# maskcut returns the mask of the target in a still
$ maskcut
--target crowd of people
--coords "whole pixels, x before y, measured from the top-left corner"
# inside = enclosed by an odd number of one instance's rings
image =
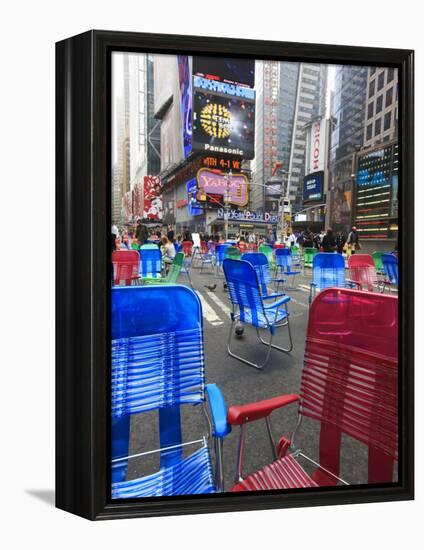
[[[111,236],[112,240],[112,250],[138,249],[146,243],[154,243],[161,247],[165,263],[172,263],[176,253],[176,245],[180,245],[184,241],[193,241],[191,231],[186,226],[177,236],[171,226],[150,229],[139,219],[134,227],[118,228],[116,224],[112,224]],[[330,227],[326,232],[314,233],[308,227],[301,231],[289,232],[282,242],[287,247],[297,246],[302,249],[307,248],[315,248],[324,252],[332,252],[345,253],[349,256],[361,249],[359,234],[354,226],[348,234],[341,232],[335,233]],[[255,248],[264,243],[273,245],[280,243],[274,231],[270,228],[265,236],[254,232],[235,235],[233,240],[242,248],[248,249]],[[213,235],[199,233],[200,241],[217,244],[225,241],[224,236],[220,233]]]

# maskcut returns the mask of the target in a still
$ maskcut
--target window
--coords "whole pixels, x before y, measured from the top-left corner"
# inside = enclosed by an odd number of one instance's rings
[[[374,105],[372,101],[371,103],[369,103],[368,107],[367,118],[369,119],[373,117],[373,105]]]
[[[371,80],[369,84],[369,97],[372,97],[374,95],[375,89],[375,80]]]
[[[375,128],[374,135],[377,136],[381,131],[381,118],[377,118],[375,122]]]
[[[375,73],[376,69],[376,67],[371,67],[370,70],[370,76],[371,76]]]
[[[388,82],[389,82],[393,80],[394,76],[394,70],[395,69],[392,68],[388,69],[387,83]]]
[[[381,112],[383,104],[383,95],[381,95],[377,97],[376,104],[376,114],[380,112]]]
[[[378,82],[377,91],[381,90],[383,87],[384,86],[385,74],[383,71],[378,77]]]
[[[386,108],[392,104],[393,96],[393,88],[389,88],[386,93],[385,102],[385,106]]]
[[[391,112],[387,113],[386,113],[384,117],[384,131],[388,130],[390,128],[391,122]]]
[[[372,124],[370,124],[367,126],[366,135],[366,139],[369,140],[371,139],[372,135]]]

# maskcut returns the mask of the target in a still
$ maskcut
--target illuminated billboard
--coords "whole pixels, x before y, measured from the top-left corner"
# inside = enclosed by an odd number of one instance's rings
[[[324,171],[321,171],[310,174],[303,179],[303,202],[314,201],[322,201],[323,197],[324,179]]]
[[[192,128],[193,132],[192,141],[193,151],[218,154],[248,159],[254,159],[254,151],[255,105],[254,101],[222,94],[213,93],[197,88],[193,88],[193,121]]]
[[[160,177],[148,175],[144,177],[144,195],[143,218],[148,220],[159,221],[163,219],[163,206]]]
[[[305,175],[314,174],[312,173],[320,172],[325,170],[326,146],[326,120],[323,118],[313,122],[307,133],[306,138]]]
[[[197,178],[197,184],[198,188],[197,199],[216,203],[216,197],[219,195],[222,202],[228,191],[228,203],[240,206],[246,206],[248,202],[248,180],[246,174],[225,174],[203,168],[198,171]]]
[[[255,68],[255,61],[252,59],[222,58],[218,57],[213,57],[193,56],[193,75],[199,75],[210,80],[226,82],[252,87],[254,86]]]

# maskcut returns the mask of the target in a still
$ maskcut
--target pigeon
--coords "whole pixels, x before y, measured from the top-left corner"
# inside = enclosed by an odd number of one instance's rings
[[[216,289],[217,285],[218,284],[213,284],[215,285],[204,285],[204,287],[208,289],[210,291],[214,291]]]

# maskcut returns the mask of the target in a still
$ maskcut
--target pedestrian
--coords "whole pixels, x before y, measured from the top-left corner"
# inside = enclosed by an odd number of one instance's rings
[[[161,238],[161,243],[162,257],[165,264],[172,264],[176,254],[175,246],[174,245],[167,237],[163,236]]]
[[[142,223],[141,219],[140,219],[138,220],[137,221],[136,236],[138,243],[139,247],[143,246],[148,238],[148,231],[146,226]]]
[[[361,246],[359,240],[359,236],[357,230],[355,226],[353,226],[350,233],[349,234],[346,242],[348,251],[348,255],[356,254],[355,253],[356,251],[361,249]]]
[[[111,230],[111,247],[112,253],[115,249],[116,251],[116,241],[119,236],[119,232],[118,228],[115,223],[112,223]]]
[[[321,243],[323,250],[323,252],[332,252],[332,253],[336,251],[337,247],[336,238],[335,240],[334,234],[331,228],[328,228],[323,238]]]
[[[169,241],[174,242],[174,232],[172,228],[173,227],[169,225],[168,228],[167,237]]]
[[[302,235],[303,239],[303,247],[306,248],[312,248],[314,244],[314,236],[310,228],[306,228]]]
[[[339,232],[336,237],[336,242],[337,252],[340,254],[342,254],[346,241],[346,237],[344,233],[343,232]]]

